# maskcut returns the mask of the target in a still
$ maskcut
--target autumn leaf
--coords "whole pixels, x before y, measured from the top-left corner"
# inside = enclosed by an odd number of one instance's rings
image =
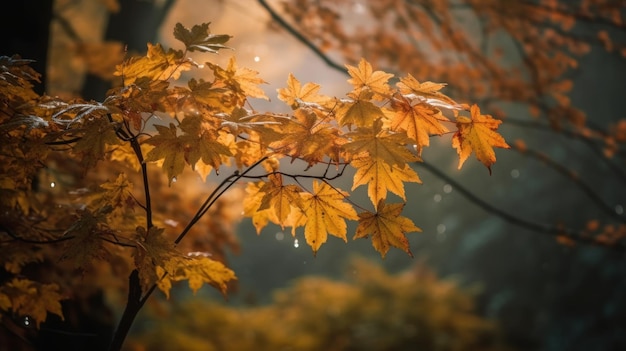
[[[65,231],[64,236],[69,237],[73,237],[73,240],[68,240],[62,258],[71,260],[76,267],[83,268],[85,264],[96,258],[103,258],[107,257],[107,252],[103,245],[103,241],[100,235],[106,231],[107,223],[107,215],[113,210],[113,206],[107,205],[93,212],[88,209],[78,211],[78,219]]]
[[[287,81],[287,87],[283,88],[277,89],[279,99],[294,109],[298,108],[301,105],[316,105],[321,104],[329,100],[327,97],[318,94],[320,89],[320,85],[313,83],[305,83],[303,86],[297,78],[291,73],[289,73]]]
[[[151,80],[161,80],[178,79],[183,71],[188,71],[192,65],[191,61],[183,59],[183,53],[179,50],[174,50],[170,49],[166,52],[160,44],[153,45],[148,43],[148,50],[145,56],[132,57],[123,63],[117,66],[114,75],[123,77],[125,85],[133,84],[137,79],[144,78]]]
[[[89,168],[94,166],[98,161],[103,159],[108,146],[121,144],[121,140],[116,136],[113,124],[104,118],[94,118],[85,122],[81,128],[82,136],[76,143],[72,152],[82,156],[82,161],[84,166]]]
[[[283,136],[275,142],[270,143],[270,147],[278,153],[291,156],[293,160],[300,158],[307,162],[311,165],[321,161],[327,156],[335,159],[337,154],[339,138],[337,130],[331,124],[319,119],[318,115],[313,110],[304,108],[298,108],[294,113],[293,118],[289,122],[279,128]]]
[[[354,176],[352,190],[354,190],[361,185],[368,184],[368,196],[375,206],[386,198],[388,190],[399,196],[406,201],[404,189],[404,183],[409,182],[422,183],[417,174],[408,164],[404,164],[402,167],[397,165],[390,165],[384,161],[377,158],[363,157],[352,160],[351,165],[357,169]]]
[[[380,100],[387,98],[391,95],[391,89],[387,81],[394,75],[383,71],[373,71],[372,65],[364,59],[361,59],[357,67],[346,65],[348,72],[351,77],[347,82],[353,85],[354,90],[357,94],[361,91],[367,88],[369,90],[374,93],[373,99]]]
[[[413,105],[403,97],[392,100],[392,105],[393,109],[384,109],[385,114],[389,119],[389,126],[392,131],[402,131],[406,132],[408,137],[415,141],[418,154],[420,156],[423,148],[429,146],[430,136],[446,134],[449,130],[442,122],[450,121],[437,109],[424,103],[420,103]]]
[[[207,62],[207,64],[213,71],[217,79],[222,80],[229,86],[230,84],[235,91],[241,90],[247,96],[255,98],[259,98],[269,100],[262,89],[257,85],[262,84],[267,84],[264,80],[258,77],[257,78],[258,72],[252,70],[244,67],[241,68],[237,67],[236,60],[232,55],[225,70],[218,65]]]
[[[344,201],[348,194],[323,182],[313,181],[313,193],[302,193],[302,209],[294,216],[292,224],[294,229],[298,226],[304,225],[304,231],[306,242],[312,249],[314,254],[318,251],[322,244],[326,242],[328,234],[335,236],[347,241],[346,237],[347,229],[346,220],[356,220],[358,217],[353,207]]]
[[[402,166],[408,162],[414,162],[420,159],[410,151],[406,146],[412,141],[403,133],[396,133],[390,132],[382,128],[382,119],[377,119],[371,127],[363,127],[357,128],[357,130],[346,135],[351,140],[342,147],[351,155],[355,157],[359,157],[364,153],[368,155],[372,158],[378,159],[391,165],[395,165]]]
[[[230,35],[217,35],[209,33],[209,23],[203,23],[199,25],[194,25],[190,30],[184,27],[181,23],[177,23],[174,28],[174,32],[173,33],[175,38],[183,43],[188,51],[195,51],[217,53],[221,49],[228,49],[230,48],[224,45],[231,37]]]
[[[248,183],[245,190],[248,195],[243,198],[244,210],[244,214],[246,217],[250,217],[258,235],[261,231],[269,223],[271,215],[273,216],[271,207],[263,210],[258,209],[265,194],[259,190],[264,186],[265,182],[252,182]]]
[[[369,127],[373,124],[375,120],[380,118],[384,115],[382,109],[370,101],[373,95],[372,91],[365,90],[358,93],[360,94],[349,93],[348,96],[351,100],[342,102],[336,113],[336,117],[340,125],[345,126]]]
[[[146,143],[156,146],[146,154],[145,162],[152,162],[164,159],[162,168],[167,174],[170,185],[173,179],[183,171],[186,162],[185,158],[186,144],[177,134],[177,127],[171,122],[169,128],[161,125],[154,125],[158,133],[146,141]]]
[[[180,129],[186,134],[180,137],[180,141],[185,145],[185,151],[186,161],[195,171],[195,165],[200,159],[204,164],[212,166],[217,171],[225,158],[233,155],[228,146],[220,142],[219,132],[205,127],[201,116],[188,116],[180,124]]]
[[[384,258],[391,246],[399,248],[406,252],[409,256],[413,256],[410,250],[408,240],[405,234],[409,232],[421,232],[421,229],[414,224],[409,218],[400,215],[404,207],[405,203],[395,204],[386,204],[384,200],[380,200],[377,206],[377,213],[366,212],[358,214],[359,222],[354,238],[367,238],[370,234],[372,237],[372,243],[374,247],[381,255]]]
[[[452,146],[457,149],[459,157],[459,170],[472,152],[475,152],[477,159],[483,163],[488,169],[491,175],[491,167],[496,161],[495,153],[492,147],[510,148],[501,135],[496,132],[497,128],[502,121],[494,119],[489,115],[481,115],[478,105],[472,105],[470,110],[471,114],[471,118],[463,116],[457,117],[457,130],[452,139]]]
[[[288,223],[287,221],[293,207],[302,207],[300,194],[302,188],[294,184],[283,184],[283,177],[279,174],[275,174],[268,176],[268,180],[259,191],[264,194],[260,202],[259,211],[270,209],[271,216],[270,217],[273,223],[277,224],[284,228]]]
[[[169,298],[169,292],[173,282],[187,280],[190,288],[194,294],[205,284],[211,285],[225,295],[227,291],[227,283],[232,280],[236,279],[235,273],[220,262],[204,256],[187,256],[183,255],[170,258],[164,265],[157,267],[156,274],[161,277],[157,283],[157,287]]]
[[[37,329],[41,323],[45,321],[49,312],[58,316],[63,320],[64,318],[60,302],[63,298],[59,291],[59,286],[56,284],[44,284],[25,279],[13,278],[9,283],[1,288],[5,291],[0,291],[0,301],[5,300],[2,304],[7,305],[6,299],[2,299],[2,295],[9,297],[10,307],[16,315],[27,316],[35,321]]]
[[[440,92],[441,89],[447,85],[443,83],[425,82],[421,83],[411,75],[409,73],[407,77],[400,78],[400,80],[397,84],[401,94],[408,98],[416,98],[432,106],[439,107],[443,107],[449,109],[457,110],[461,108],[461,106],[448,96]]]
[[[167,261],[181,255],[174,248],[173,243],[168,240],[163,234],[164,228],[152,227],[147,231],[142,227],[137,227],[134,240],[136,244],[136,250],[133,252],[135,267],[139,273],[139,278],[143,291],[148,291],[152,285],[156,283],[162,276],[157,272],[157,267],[164,267]]]

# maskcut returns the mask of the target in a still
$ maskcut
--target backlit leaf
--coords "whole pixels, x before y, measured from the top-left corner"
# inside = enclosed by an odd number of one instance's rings
[[[412,257],[408,240],[405,234],[409,232],[421,232],[421,229],[414,224],[409,218],[400,216],[405,204],[387,204],[382,200],[377,204],[377,213],[365,212],[359,214],[359,222],[354,239],[361,238],[367,238],[370,234],[372,237],[372,243],[375,249],[380,253],[384,259],[390,247],[393,246],[401,249]]]
[[[510,148],[501,135],[496,132],[498,127],[503,121],[494,119],[489,115],[481,115],[479,107],[476,105],[471,106],[471,118],[461,116],[457,117],[457,125],[458,131],[454,134],[452,142],[453,147],[456,148],[459,156],[459,164],[458,168],[460,169],[465,161],[473,151],[478,159],[486,166],[491,174],[491,167],[496,161],[495,153],[492,147]]]

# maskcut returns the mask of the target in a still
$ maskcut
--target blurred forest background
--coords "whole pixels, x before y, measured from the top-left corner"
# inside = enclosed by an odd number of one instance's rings
[[[168,303],[157,298],[136,324],[131,346],[151,342],[150,350],[167,349],[165,341],[193,349],[245,349],[245,344],[234,345],[238,330],[271,323],[280,330],[285,315],[261,309],[271,303],[310,321],[311,326],[280,336],[286,339],[326,335],[316,325],[351,324],[367,320],[353,346],[360,350],[386,335],[380,331],[393,325],[395,335],[420,317],[409,315],[412,307],[436,303],[449,306],[450,311],[419,311],[447,321],[429,327],[455,335],[467,345],[481,345],[480,335],[502,340],[509,347],[522,350],[626,350],[626,263],[624,235],[626,196],[626,123],[623,106],[626,90],[626,33],[624,1],[347,1],[141,0],[106,1],[48,0],[52,20],[39,25],[50,25],[50,39],[45,68],[45,85],[47,94],[102,100],[110,83],[112,65],[123,60],[125,45],[129,53],[145,51],[147,41],[175,45],[171,30],[178,21],[186,26],[211,21],[211,32],[234,35],[230,44],[240,66],[251,67],[268,83],[263,88],[273,101],[252,101],[254,109],[279,111],[285,107],[274,103],[276,89],[284,86],[289,71],[301,81],[321,84],[323,94],[340,96],[347,89],[346,76],[337,69],[366,57],[376,68],[399,74],[412,73],[419,81],[449,82],[447,93],[458,101],[478,103],[483,111],[505,120],[500,130],[514,150],[499,150],[491,177],[479,162],[470,162],[459,172],[455,152],[445,148],[431,148],[422,155],[428,162],[417,169],[424,184],[407,189],[407,197],[415,201],[404,211],[424,232],[409,237],[414,258],[393,249],[383,261],[368,241],[344,243],[331,239],[316,256],[277,227],[258,234],[247,219],[237,225],[238,249],[227,257],[238,276],[237,286],[226,302],[207,288],[193,298],[186,288],[175,292]],[[376,311],[371,314],[403,316],[398,320],[375,323],[367,318],[367,307]],[[422,345],[423,349],[486,349],[453,347],[449,339]],[[331,349],[313,341],[294,349]],[[256,307],[237,315],[220,308]],[[232,53],[224,50],[214,59],[225,64]],[[207,329],[225,344],[206,342]],[[39,60],[25,49],[21,52],[1,52]],[[448,136],[431,138],[431,143],[449,144]],[[382,280],[402,288],[384,292]],[[333,319],[319,311],[335,307]],[[351,307],[335,304],[346,299],[356,301]],[[449,321],[467,320],[468,330]],[[404,301],[394,308],[384,303],[393,300]],[[355,296],[355,285],[369,293]],[[409,275],[413,277],[410,284],[399,283]],[[404,343],[388,349],[408,349]],[[38,9],[43,4],[23,1]],[[590,3],[586,13],[582,3]]]

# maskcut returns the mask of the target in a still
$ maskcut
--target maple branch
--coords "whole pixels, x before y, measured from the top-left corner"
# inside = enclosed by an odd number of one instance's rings
[[[282,27],[294,37],[311,50],[323,61],[330,67],[345,73],[345,68],[332,60],[320,49],[296,29],[287,22],[276,12],[269,6],[265,0],[258,0],[258,3],[270,14],[271,18],[275,20]]]
[[[224,179],[211,193],[200,207],[194,216],[175,240],[173,244],[177,245],[183,239],[196,222],[197,223],[201,218],[221,196],[226,191],[238,180],[245,176],[249,172],[264,161],[268,159],[268,157],[264,156],[251,165],[241,173],[237,170],[232,174]],[[220,190],[224,185],[225,189]]]
[[[14,240],[25,243],[42,245],[47,244],[54,244],[62,242],[73,239],[75,236],[64,236],[59,238],[46,240],[37,240],[27,239],[23,238],[18,235],[11,229],[5,225],[0,223],[0,231],[5,233]],[[8,241],[1,241],[4,242],[10,242]]]
[[[575,172],[551,159],[547,155],[525,148],[520,148],[514,144],[510,145],[511,149],[540,161],[556,171],[565,178],[569,180],[579,187],[584,194],[602,210],[608,215],[621,222],[626,223],[626,219],[620,215],[610,206],[588,185],[579,178]]]
[[[484,210],[501,218],[507,222],[529,230],[553,236],[557,238],[561,237],[565,237],[576,241],[582,243],[609,248],[621,252],[626,252],[626,244],[622,242],[612,244],[600,240],[581,232],[566,228],[544,225],[534,222],[529,221],[511,214],[485,201],[471,192],[446,174],[434,166],[426,162],[416,163],[415,164],[422,167],[441,179],[453,186],[453,188],[458,189],[461,194],[473,203]]]
[[[147,229],[153,228],[152,211],[151,200],[149,183],[147,165],[144,161],[144,159],[141,148],[136,136],[132,136],[129,141],[132,148],[135,153],[138,160],[141,166],[143,182],[144,188],[145,200],[146,221]]]

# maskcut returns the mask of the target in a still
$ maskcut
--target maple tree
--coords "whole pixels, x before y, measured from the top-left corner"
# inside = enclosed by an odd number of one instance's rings
[[[30,319],[39,327],[49,312],[63,318],[60,302],[66,286],[54,281],[37,281],[20,278],[26,264],[43,260],[60,261],[83,272],[90,272],[92,261],[119,261],[129,277],[128,300],[109,349],[119,350],[136,315],[156,288],[167,296],[174,282],[187,281],[194,293],[206,283],[227,294],[228,283],[237,278],[215,251],[183,250],[181,242],[230,189],[245,183],[244,215],[251,217],[259,233],[270,222],[290,229],[295,237],[301,229],[314,255],[331,235],[347,241],[347,221],[357,221],[355,239],[371,237],[374,248],[384,257],[392,246],[411,254],[406,234],[421,230],[408,218],[400,215],[407,200],[404,193],[405,184],[422,182],[411,165],[420,161],[421,150],[429,145],[426,136],[455,132],[453,146],[459,150],[459,168],[472,152],[488,169],[497,161],[492,147],[509,148],[495,130],[498,123],[474,105],[459,104],[443,93],[444,83],[419,82],[409,74],[394,87],[388,81],[394,75],[377,70],[363,58],[357,66],[345,65],[353,88],[342,98],[320,95],[316,83],[302,83],[289,74],[286,87],[278,90],[278,97],[292,109],[292,113],[256,112],[251,99],[268,99],[259,85],[265,83],[257,72],[238,65],[233,55],[225,68],[210,62],[201,65],[189,56],[189,52],[215,53],[226,48],[230,36],[211,34],[208,22],[188,29],[179,23],[174,27],[174,35],[185,47],[181,50],[148,43],[146,55],[129,57],[117,66],[114,74],[124,83],[111,89],[103,101],[69,100],[34,93],[33,86],[39,75],[29,67],[30,59],[2,56],[2,156],[2,250],[4,267],[14,278],[0,286],[0,309]],[[184,226],[155,203],[154,188],[163,186],[157,179],[164,176],[170,189],[189,180],[189,172],[204,181],[214,172],[223,178],[207,196]],[[70,176],[77,178],[74,189],[65,195],[38,191],[35,181],[44,169],[58,169],[58,165],[75,167]],[[366,184],[370,204],[357,203],[349,192],[332,183],[354,170],[352,191]],[[184,71],[205,70],[205,77],[178,84]],[[416,126],[429,125],[426,132]]]

